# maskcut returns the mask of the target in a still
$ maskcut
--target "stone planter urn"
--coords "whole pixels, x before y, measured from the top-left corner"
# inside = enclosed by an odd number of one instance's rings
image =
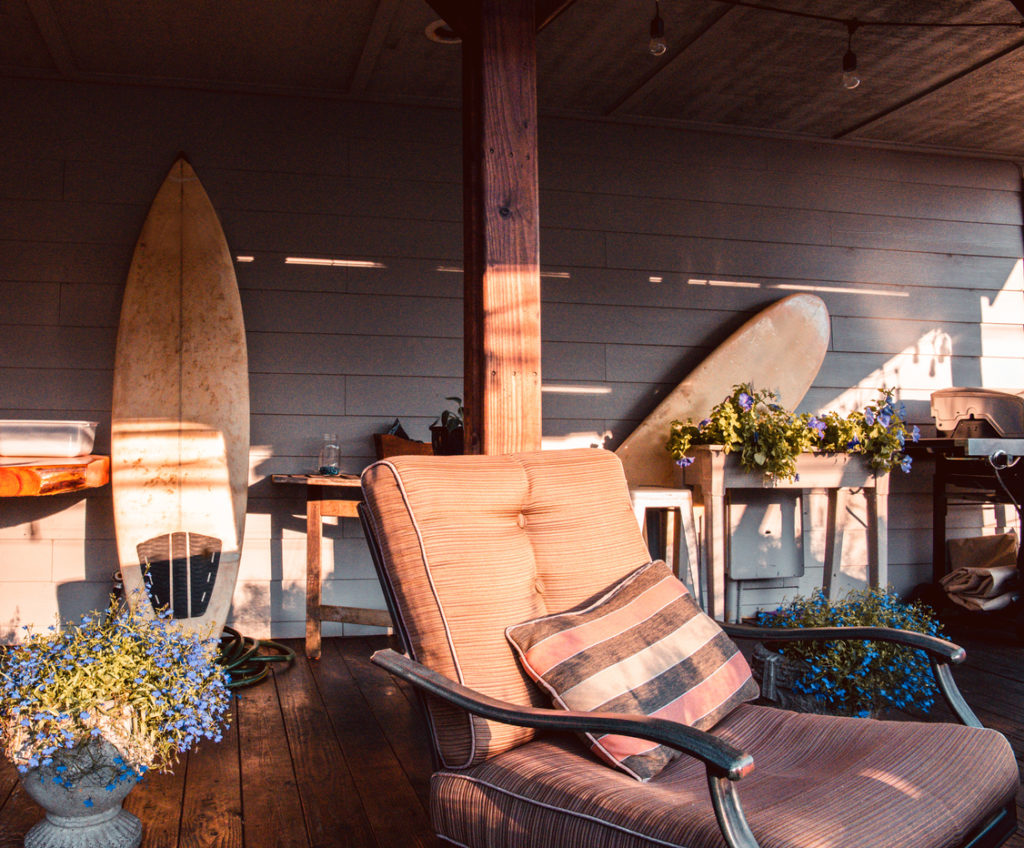
[[[118,779],[126,770],[114,761],[119,751],[105,740],[95,740],[72,749],[60,749],[53,755],[53,764],[32,769],[19,777],[25,790],[46,812],[46,817],[28,831],[24,842],[25,848],[137,848],[141,843],[142,825],[137,817],[122,809],[122,802],[138,780],[134,777]],[[72,783],[71,789],[62,784],[66,779]]]
[[[807,670],[805,664],[800,660],[790,658],[769,649],[760,643],[755,646],[750,663],[752,675],[761,688],[761,698],[779,707],[797,712],[817,714],[850,715],[836,710],[824,702],[795,688],[794,684]],[[881,710],[871,710],[870,718],[879,718]]]

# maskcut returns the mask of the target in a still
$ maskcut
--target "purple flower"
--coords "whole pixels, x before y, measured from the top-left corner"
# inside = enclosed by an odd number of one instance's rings
[[[746,392],[741,392],[738,397],[738,402],[742,410],[749,411],[753,405],[753,398]]]
[[[891,415],[889,411],[884,409],[878,414],[877,419],[882,426],[888,428],[890,424],[891,420]]]
[[[911,469],[912,462],[912,458],[908,456],[904,456],[900,466],[901,470],[905,473],[909,473]]]
[[[865,421],[868,426],[872,426],[875,421],[875,413],[873,408],[869,407],[864,410],[864,415]]]
[[[812,416],[808,422],[808,427],[817,432],[817,438],[820,439],[824,438],[826,424],[822,421],[813,416]]]
[[[676,462],[677,466],[682,467],[686,467],[691,465],[694,461],[693,457],[684,456],[679,458]]]
[[[914,425],[911,431],[912,442],[917,442],[920,438],[920,430],[918,426]]]

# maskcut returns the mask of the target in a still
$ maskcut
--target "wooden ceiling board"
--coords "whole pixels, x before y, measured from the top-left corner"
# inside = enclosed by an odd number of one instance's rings
[[[1006,51],[1024,40],[1024,0],[775,0],[772,4],[812,15],[934,22],[999,21],[1017,26],[984,29],[860,26],[853,39],[863,83],[853,92],[840,87],[841,60],[846,48],[846,25],[731,5],[721,0],[664,0],[661,5],[669,50],[660,58],[647,51],[654,0],[538,0],[538,16],[551,19],[538,34],[538,93],[541,112],[648,120],[832,138],[942,147],[1024,159],[1024,118],[1020,56]],[[423,33],[442,7],[454,15],[467,7],[465,0],[384,0],[144,0],[3,0],[0,4],[0,76],[30,76],[292,94],[310,94],[459,106],[461,99],[461,47],[432,43]]]
[[[1024,113],[1024,46],[993,62],[861,128],[847,136],[852,139],[894,142],[1023,157],[1021,117]]]
[[[603,114],[646,80],[651,74],[658,73],[671,55],[655,57],[648,50],[653,3],[608,4],[595,0],[579,0],[538,34],[538,93],[541,108],[561,111]],[[699,4],[670,2],[662,6],[661,14],[676,43],[683,43],[695,37],[723,13],[722,5],[715,3]]]
[[[456,104],[461,102],[461,44],[438,44],[426,37],[425,28],[439,16],[426,2],[414,1],[399,4],[373,70],[367,82],[366,91],[371,94],[386,97],[447,102]]]
[[[39,71],[55,71],[56,66],[35,20],[24,0],[4,0],[0,5],[0,67],[33,69]]]
[[[288,0],[219,0],[215,3],[198,0],[148,0],[144,3],[100,2],[93,0],[49,0],[64,29],[77,67],[84,73],[255,85],[325,89],[344,89],[358,61],[361,47],[373,19],[376,0],[347,0],[342,4],[321,4]]]
[[[643,97],[630,103],[629,114],[795,132],[829,137],[933,86],[957,70],[972,66],[981,57],[995,54],[1022,36],[1019,29],[951,29],[864,27],[855,32],[853,47],[858,57],[863,84],[851,92],[841,86],[841,60],[846,48],[846,28],[837,24],[740,8],[697,41],[647,87]],[[876,3],[847,4],[843,13],[867,13]],[[832,14],[823,4],[803,4],[808,11]],[[935,20],[934,4],[930,15],[912,13],[912,20]]]

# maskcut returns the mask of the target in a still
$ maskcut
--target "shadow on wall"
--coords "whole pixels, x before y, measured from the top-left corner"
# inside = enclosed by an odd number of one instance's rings
[[[9,645],[14,644],[17,640],[17,632],[21,623],[20,612],[16,607],[13,617],[7,622],[0,624],[0,645]]]

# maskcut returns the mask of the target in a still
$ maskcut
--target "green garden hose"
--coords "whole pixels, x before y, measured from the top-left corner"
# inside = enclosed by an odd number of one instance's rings
[[[259,683],[269,675],[271,662],[292,662],[296,655],[294,650],[273,640],[261,640],[244,636],[230,626],[225,626],[220,640],[221,662],[225,668],[229,681],[227,685],[229,689],[238,689]],[[262,649],[270,653],[259,653]]]

